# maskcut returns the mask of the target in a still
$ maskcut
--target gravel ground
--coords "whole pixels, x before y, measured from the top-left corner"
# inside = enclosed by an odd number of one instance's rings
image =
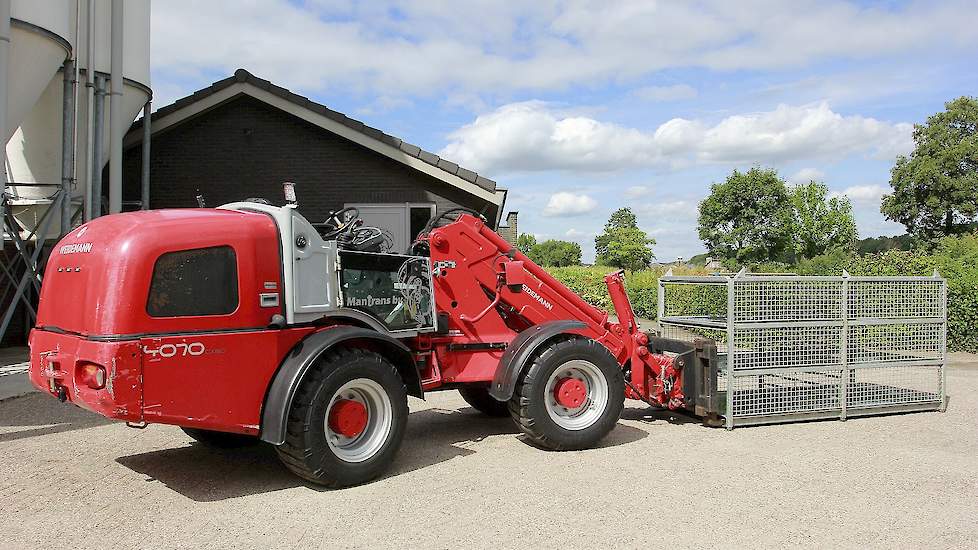
[[[948,412],[744,428],[726,432],[628,402],[622,421],[600,448],[581,452],[545,453],[521,441],[509,419],[489,419],[476,414],[453,392],[432,394],[426,403],[412,399],[408,436],[390,475],[378,481],[351,489],[326,492],[300,482],[281,467],[270,447],[220,453],[194,444],[178,428],[156,425],[139,432],[36,393],[0,401],[0,548],[230,548],[285,547],[451,548],[570,547],[785,547],[791,545],[830,547],[978,548],[978,356],[957,355],[947,377],[952,398]]]

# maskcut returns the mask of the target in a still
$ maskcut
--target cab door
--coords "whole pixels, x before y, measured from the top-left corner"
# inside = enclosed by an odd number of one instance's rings
[[[256,250],[246,243],[171,251],[161,254],[156,260],[146,302],[146,313],[151,321],[157,320],[170,330],[143,335],[140,340],[143,362],[143,416],[145,421],[177,424],[199,428],[256,433],[260,408],[267,383],[281,356],[279,330],[269,329],[266,320],[280,311],[278,279],[262,273],[255,260]]]

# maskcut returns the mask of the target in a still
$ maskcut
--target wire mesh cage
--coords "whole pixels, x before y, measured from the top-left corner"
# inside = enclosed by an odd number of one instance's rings
[[[946,405],[945,371],[946,353],[946,281],[936,273],[931,277],[853,277],[846,274],[837,277],[751,274],[744,272],[709,276],[663,276],[659,282],[659,323],[663,337],[691,341],[705,337],[717,343],[720,374],[717,386],[726,409],[725,422],[728,428],[741,425],[819,418],[844,418],[848,416],[910,410],[943,410]]]

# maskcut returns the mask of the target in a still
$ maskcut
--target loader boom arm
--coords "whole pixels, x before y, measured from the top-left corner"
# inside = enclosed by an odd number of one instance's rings
[[[670,357],[651,354],[648,349],[648,336],[641,331],[625,291],[624,272],[611,273],[604,278],[617,316],[617,321],[610,320],[607,313],[589,304],[474,216],[463,214],[457,221],[433,230],[426,237],[430,245],[435,301],[439,314],[447,318],[447,336],[432,338],[436,348],[453,352],[437,354],[440,369],[447,382],[463,382],[484,378],[487,370],[495,372],[506,344],[513,341],[518,333],[533,326],[556,321],[572,320],[582,322],[585,327],[571,332],[600,342],[609,350],[628,375],[626,393],[630,397],[672,406],[682,406],[682,384],[667,377],[677,378]]]

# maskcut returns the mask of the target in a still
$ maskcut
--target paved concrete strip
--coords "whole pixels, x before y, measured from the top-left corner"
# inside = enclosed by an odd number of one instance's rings
[[[371,484],[329,492],[301,482],[282,467],[268,445],[222,452],[197,445],[176,427],[157,425],[135,431],[37,392],[0,402],[0,548],[494,548],[827,548],[978,548],[978,368],[974,356],[957,356],[947,374],[949,411],[741,428],[729,431],[704,427],[695,420],[628,402],[620,423],[598,448],[579,452],[543,452],[523,442],[510,419],[486,418],[469,409],[455,391],[431,393],[426,402],[412,399],[407,437],[389,474]]]

